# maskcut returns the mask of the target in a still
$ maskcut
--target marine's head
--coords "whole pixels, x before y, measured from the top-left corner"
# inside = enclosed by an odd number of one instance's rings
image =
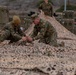
[[[16,27],[18,25],[21,23],[20,17],[19,19],[19,16],[15,16],[17,15],[13,16],[13,21],[12,21]]]
[[[47,5],[48,1],[48,0],[44,0],[44,1]]]
[[[38,25],[40,21],[40,19],[37,13],[36,13],[32,15],[31,16],[32,20],[35,25]]]
[[[40,20],[39,15],[38,17],[39,14],[34,12],[30,12],[29,16],[30,16],[34,24],[37,25],[39,24]]]

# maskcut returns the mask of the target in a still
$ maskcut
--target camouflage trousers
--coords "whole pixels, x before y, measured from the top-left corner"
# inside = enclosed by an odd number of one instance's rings
[[[57,34],[55,33],[50,36],[44,37],[39,40],[39,42],[44,42],[42,43],[48,44],[54,46],[58,46],[57,41]]]

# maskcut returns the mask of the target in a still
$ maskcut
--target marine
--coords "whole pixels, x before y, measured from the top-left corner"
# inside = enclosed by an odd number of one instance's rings
[[[50,16],[52,17],[53,15],[53,7],[51,3],[47,0],[43,0],[45,1],[39,5],[38,9],[43,11],[45,15]]]
[[[0,34],[0,43],[1,43],[5,40],[10,40],[10,43],[16,42],[20,40],[30,42],[32,42],[32,38],[27,36],[26,35],[21,29],[20,27],[22,27],[20,25],[21,21],[19,17],[15,15],[14,17],[13,15],[13,20],[5,25],[1,31]]]
[[[39,17],[37,14],[32,14],[31,17],[33,21],[34,25],[35,24],[32,36],[33,40],[35,40],[39,39],[39,42],[44,42],[42,43],[48,44],[53,46],[57,46],[57,33],[55,29],[49,22],[44,20],[40,18]]]

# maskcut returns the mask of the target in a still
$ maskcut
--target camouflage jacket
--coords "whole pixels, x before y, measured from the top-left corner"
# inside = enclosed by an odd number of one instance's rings
[[[37,25],[35,25],[32,37],[35,37],[35,39],[45,38],[50,37],[55,33],[57,34],[57,33],[54,27],[47,21],[45,23],[45,21],[41,19],[39,24]],[[38,35],[38,33],[39,33],[39,34]]]
[[[2,41],[6,40],[6,39],[8,35],[11,36],[11,37],[8,38],[10,39],[12,37],[14,38],[18,40],[19,40],[23,37],[21,36],[25,36],[25,34],[21,31],[20,26],[16,26],[16,28],[11,21],[10,23],[6,24],[3,28],[2,30],[3,32],[0,36],[0,41]]]
[[[45,2],[44,2],[40,4],[39,9],[41,9],[44,13],[46,15],[52,16],[53,14],[53,8],[51,3],[46,4]]]

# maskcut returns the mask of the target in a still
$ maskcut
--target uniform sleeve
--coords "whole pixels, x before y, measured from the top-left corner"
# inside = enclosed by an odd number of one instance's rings
[[[27,35],[23,32],[24,31],[20,29],[20,26],[19,29],[19,33],[21,36],[25,36]]]
[[[8,30],[4,30],[6,31],[2,31],[0,35],[0,42],[2,42],[7,39],[10,35],[10,31]]]
[[[17,38],[15,39],[19,40],[23,37],[21,36],[14,32],[15,31],[11,28],[10,27],[10,32],[13,38]]]
[[[46,32],[47,28],[46,26],[48,25],[46,24],[41,27],[40,34],[35,37],[36,40],[40,38],[43,38]]]
[[[36,28],[34,26],[33,35],[32,33],[32,38],[37,36],[38,32]]]

